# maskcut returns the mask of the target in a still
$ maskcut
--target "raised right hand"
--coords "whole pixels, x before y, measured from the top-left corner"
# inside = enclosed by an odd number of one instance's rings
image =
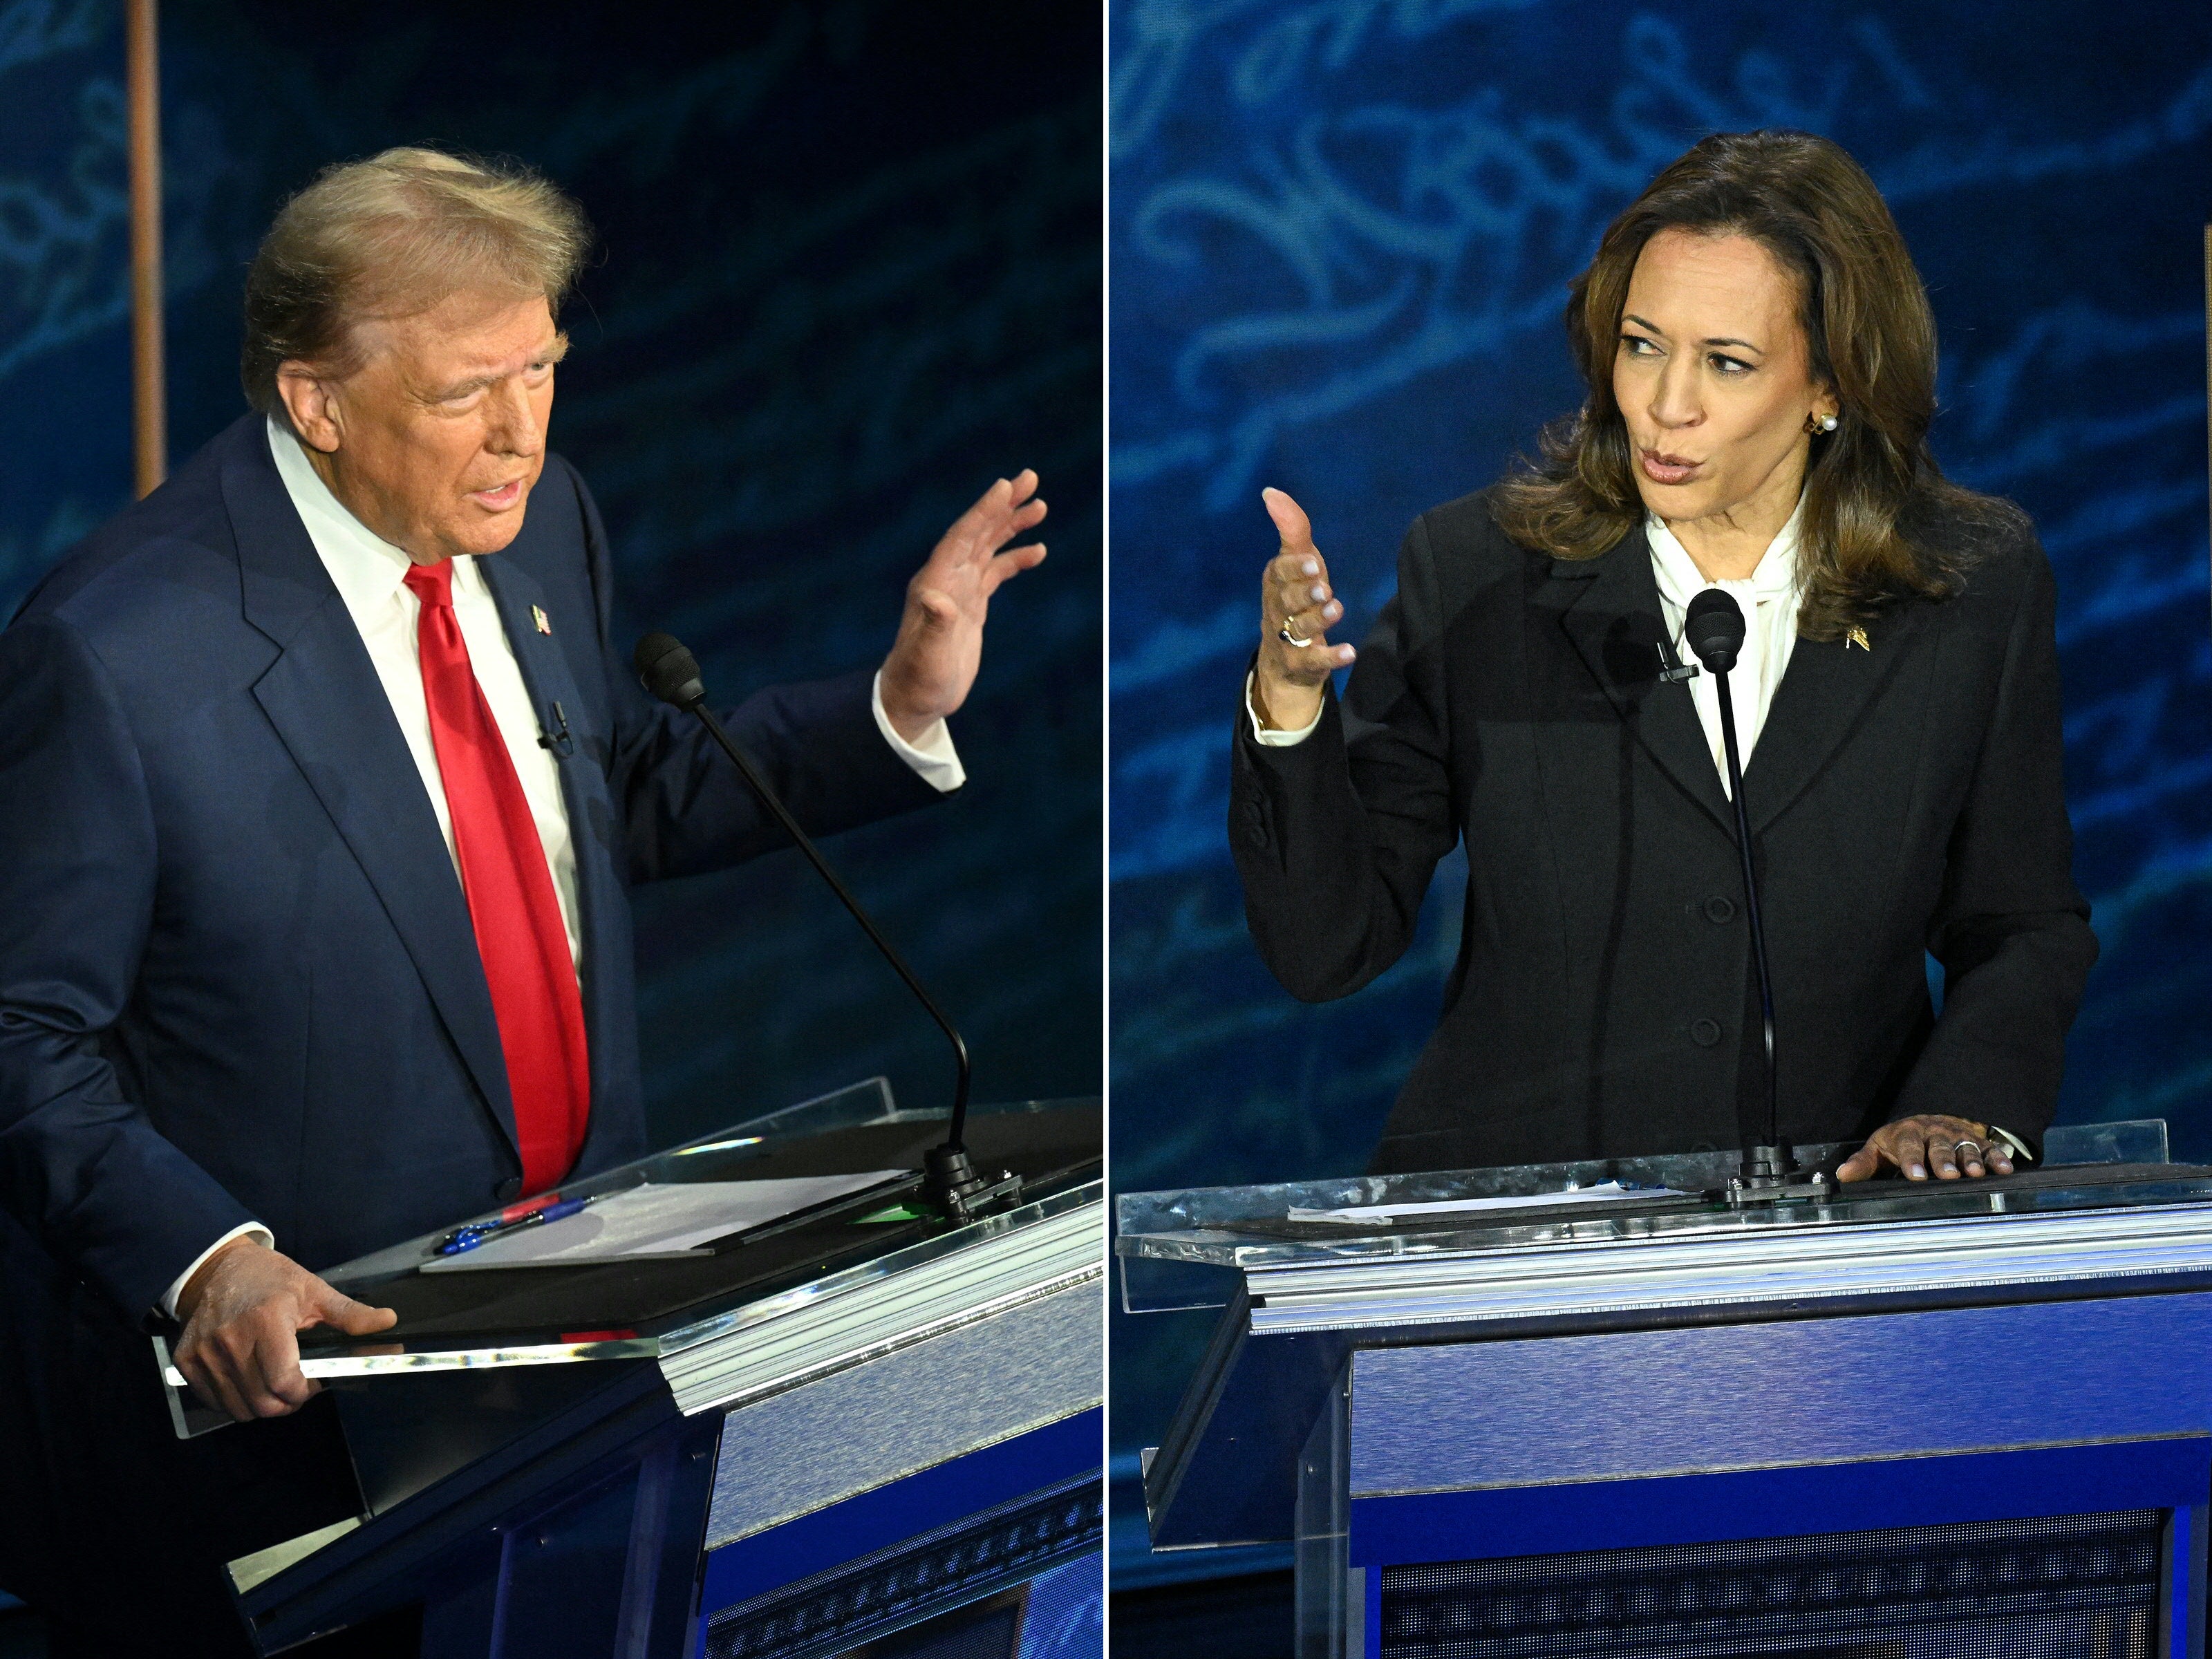
[[[1343,609],[1329,586],[1326,566],[1313,542],[1308,516],[1293,499],[1272,487],[1262,491],[1262,499],[1279,533],[1279,550],[1266,568],[1262,591],[1262,635],[1254,684],[1255,711],[1267,727],[1294,732],[1311,724],[1320,712],[1329,673],[1354,660],[1352,647],[1329,645],[1325,629],[1343,617]],[[1285,629],[1306,644],[1295,646],[1280,637]]]
[[[367,1335],[390,1328],[398,1319],[395,1311],[355,1302],[287,1257],[248,1236],[226,1244],[198,1269],[177,1298],[185,1328],[174,1355],[176,1364],[202,1401],[241,1422],[295,1412],[319,1391],[320,1385],[306,1378],[300,1370],[297,1332],[324,1323],[351,1335]]]

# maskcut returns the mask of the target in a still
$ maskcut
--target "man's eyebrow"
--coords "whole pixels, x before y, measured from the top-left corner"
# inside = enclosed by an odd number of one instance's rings
[[[432,395],[441,399],[459,397],[484,387],[504,377],[502,374],[495,373],[472,377],[439,390]],[[564,331],[556,333],[551,342],[542,349],[532,354],[527,361],[531,363],[556,364],[565,358],[570,345],[569,337]]]

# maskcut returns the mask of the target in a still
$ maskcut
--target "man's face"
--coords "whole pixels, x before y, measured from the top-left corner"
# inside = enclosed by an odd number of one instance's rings
[[[477,291],[459,293],[418,315],[363,325],[362,367],[342,381],[316,380],[303,374],[280,375],[280,387],[319,471],[346,507],[371,530],[422,564],[501,551],[520,533],[529,495],[542,471],[556,364],[568,349],[544,298]]]

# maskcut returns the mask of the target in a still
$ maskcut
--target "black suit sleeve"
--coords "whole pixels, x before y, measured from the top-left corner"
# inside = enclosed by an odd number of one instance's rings
[[[1408,945],[1435,866],[1458,838],[1449,782],[1435,564],[1425,522],[1416,521],[1400,552],[1398,591],[1362,645],[1341,704],[1331,690],[1317,729],[1297,746],[1268,747],[1256,743],[1239,692],[1230,807],[1230,839],[1244,891],[1249,928],[1271,971],[1295,997],[1322,1001],[1357,991],[1398,960]]]
[[[609,700],[614,711],[615,738],[606,762],[611,793],[622,811],[627,832],[629,879],[643,881],[715,871],[788,845],[787,836],[694,717],[647,696],[629,665],[629,652],[612,639],[611,562],[606,534],[589,491],[570,470],[583,518]],[[732,709],[717,710],[728,731],[810,835],[824,836],[935,802],[943,797],[899,757],[875,724],[872,702],[872,669],[834,678],[766,688]]]
[[[2000,683],[1965,805],[1951,835],[1942,898],[1929,927],[1928,949],[1946,971],[1942,1012],[1893,1112],[1893,1118],[1936,1111],[1997,1124],[2037,1146],[2053,1118],[2063,1067],[2063,1042],[2098,951],[2086,902],[2070,878],[2071,836],[2063,791],[2060,682],[2055,632],[2055,588],[2046,557],[2030,538],[2025,579],[2008,640]]]

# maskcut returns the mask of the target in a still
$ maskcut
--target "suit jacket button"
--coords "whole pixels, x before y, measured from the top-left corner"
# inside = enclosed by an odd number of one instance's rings
[[[1702,908],[1707,919],[1715,924],[1723,924],[1733,920],[1736,908],[1730,899],[1723,896],[1716,896],[1706,899]]]
[[[520,1197],[522,1183],[520,1177],[514,1177],[499,1182],[493,1186],[491,1193],[494,1199],[502,1203],[510,1202]]]
[[[1722,1029],[1718,1023],[1710,1018],[1698,1018],[1692,1023],[1690,1032],[1692,1041],[1700,1047],[1712,1047],[1719,1042],[1723,1035]]]

